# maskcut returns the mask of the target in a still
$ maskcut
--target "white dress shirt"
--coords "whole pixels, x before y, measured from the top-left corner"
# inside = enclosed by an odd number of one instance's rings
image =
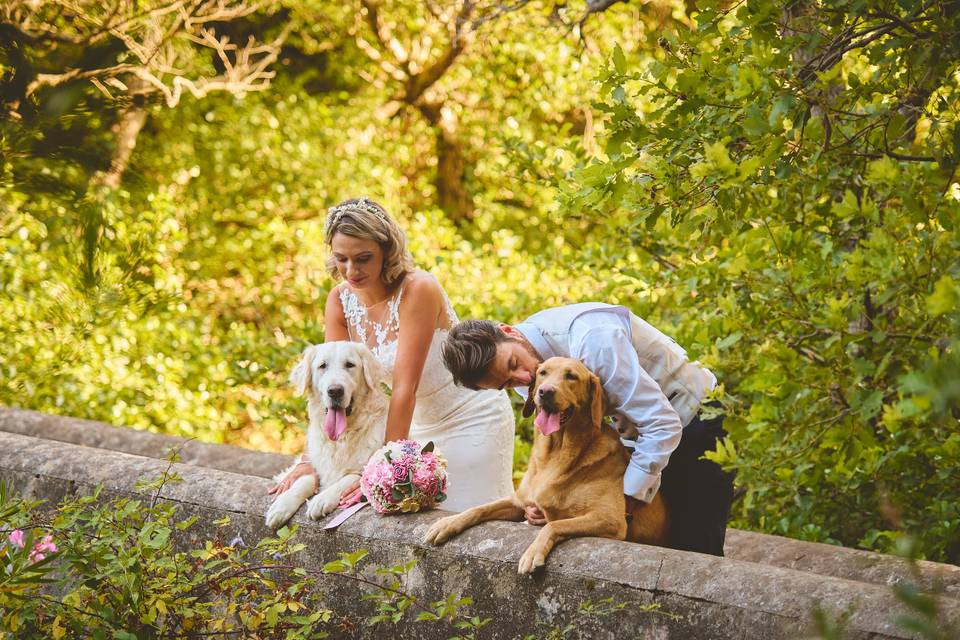
[[[661,472],[680,440],[682,429],[697,414],[702,399],[716,384],[715,376],[697,363],[688,361],[684,350],[671,339],[623,307],[597,303],[582,303],[541,311],[516,326],[543,359],[558,356],[578,359],[600,379],[614,413],[637,426],[638,434],[624,479],[624,493],[648,503],[654,498],[660,486]],[[527,389],[516,389],[525,397]]]

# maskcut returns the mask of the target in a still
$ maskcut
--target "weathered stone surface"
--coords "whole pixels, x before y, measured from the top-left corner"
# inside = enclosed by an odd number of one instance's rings
[[[385,518],[365,509],[333,532],[305,519],[302,510],[295,519],[301,527],[297,535],[308,545],[298,562],[315,569],[342,551],[369,549],[372,562],[383,566],[418,560],[406,588],[429,601],[453,592],[474,597],[476,615],[492,618],[489,637],[511,638],[529,633],[543,635],[553,626],[573,623],[582,627],[581,637],[614,638],[794,638],[806,634],[811,609],[818,605],[835,614],[849,612],[848,638],[889,638],[910,637],[891,622],[902,610],[889,588],[785,568],[593,538],[564,541],[550,556],[546,570],[533,578],[516,575],[516,562],[537,531],[524,524],[499,522],[482,525],[436,549],[419,543],[429,524],[443,514],[435,512]],[[132,494],[138,476],[156,476],[168,465],[165,461],[0,432],[0,478],[21,494],[53,500],[103,484],[106,495]],[[262,516],[268,504],[266,479],[193,466],[173,465],[186,482],[164,486],[160,499],[174,501],[184,516],[197,515],[201,521],[191,531],[196,540],[238,535],[250,543],[268,534]],[[330,607],[364,614],[353,585],[331,577],[328,593]],[[628,609],[597,619],[576,613],[580,602],[609,597],[628,604]],[[453,631],[435,625],[409,624],[402,632],[412,637],[448,637]],[[960,601],[941,597],[941,606],[948,619],[960,623]],[[232,517],[229,531],[210,524],[227,513]],[[377,637],[377,632],[360,627],[355,635]],[[659,613],[641,608],[652,603],[662,607]]]
[[[727,557],[746,561],[783,567],[821,575],[827,575],[880,585],[891,586],[902,583],[911,583],[928,590],[942,591],[945,596],[960,600],[960,567],[954,565],[923,561],[918,562],[912,565],[904,559],[893,556],[831,545],[803,541],[728,528],[725,550]]]
[[[912,567],[902,559],[886,555],[744,531],[729,529],[725,549],[728,558],[798,570],[811,573],[888,586],[902,582],[912,582],[926,589],[941,589],[947,596],[960,599],[960,567],[923,561]],[[116,427],[97,422],[50,415],[25,410],[0,408],[0,431],[15,433],[161,459],[170,448],[181,447],[182,462],[247,475],[270,477],[290,463],[290,457],[272,453],[252,451],[233,446],[206,444],[175,437]]]
[[[98,422],[68,417],[56,416],[27,410],[11,408],[0,408],[0,432],[14,433],[63,442],[161,459],[171,450],[177,450],[182,463],[261,477],[271,477],[292,464],[293,457],[279,454],[253,451],[235,446],[204,443],[184,438],[113,426]]]

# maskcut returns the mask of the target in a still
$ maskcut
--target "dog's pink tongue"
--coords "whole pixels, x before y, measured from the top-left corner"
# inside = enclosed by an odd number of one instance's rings
[[[335,441],[343,434],[346,428],[346,413],[344,409],[328,409],[323,427],[324,431],[330,440]]]
[[[543,435],[547,436],[559,430],[560,426],[560,413],[550,413],[541,410],[538,414],[535,420],[535,424]]]

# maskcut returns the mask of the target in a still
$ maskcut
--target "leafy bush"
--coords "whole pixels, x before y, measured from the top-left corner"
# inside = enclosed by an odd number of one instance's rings
[[[359,569],[367,551],[345,553],[319,570],[305,569],[295,561],[304,545],[295,542],[295,528],[282,528],[275,536],[248,547],[240,537],[229,541],[216,539],[188,549],[184,542],[197,519],[177,520],[173,504],[155,499],[164,483],[179,480],[169,471],[158,479],[139,484],[141,490],[154,492],[154,499],[101,500],[99,487],[90,495],[64,500],[49,517],[36,505],[10,495],[3,484],[0,488],[0,638],[111,638],[119,640],[196,637],[316,638],[349,631],[358,623],[352,614],[331,609],[324,601],[319,578],[349,580],[364,592],[374,611],[364,624],[394,623],[415,620],[447,625],[453,635],[468,639],[488,622],[465,613],[471,598],[452,596],[438,602],[424,603],[404,591],[405,577],[415,563],[375,570],[373,579]],[[227,516],[217,524],[226,528],[230,523]]]
[[[655,325],[664,326],[719,376],[729,438],[711,458],[734,470],[745,492],[734,513],[734,526],[885,551],[906,531],[913,533],[925,557],[960,563],[960,432],[957,427],[960,371],[960,187],[957,181],[960,146],[956,74],[960,64],[960,13],[955,5],[917,2],[698,3],[691,28],[664,33],[656,56],[636,56],[617,47],[602,79],[605,96],[596,106],[605,116],[605,157],[584,159],[557,184],[566,210],[586,212],[599,222],[584,246],[606,248],[585,259],[588,264],[622,269],[614,288]]]

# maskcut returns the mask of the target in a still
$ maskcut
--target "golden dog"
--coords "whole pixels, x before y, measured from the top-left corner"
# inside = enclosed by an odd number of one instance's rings
[[[523,412],[526,417],[538,409],[535,438],[529,465],[519,486],[513,495],[442,519],[432,525],[424,538],[427,543],[440,544],[474,525],[491,520],[522,520],[525,506],[536,506],[544,513],[547,523],[520,559],[518,569],[520,574],[531,573],[544,564],[546,557],[556,543],[570,537],[594,536],[652,544],[666,543],[668,523],[666,510],[659,492],[652,502],[636,509],[629,525],[624,515],[623,477],[631,454],[620,442],[617,431],[603,424],[604,394],[600,380],[579,361],[567,358],[550,358],[539,367]]]

